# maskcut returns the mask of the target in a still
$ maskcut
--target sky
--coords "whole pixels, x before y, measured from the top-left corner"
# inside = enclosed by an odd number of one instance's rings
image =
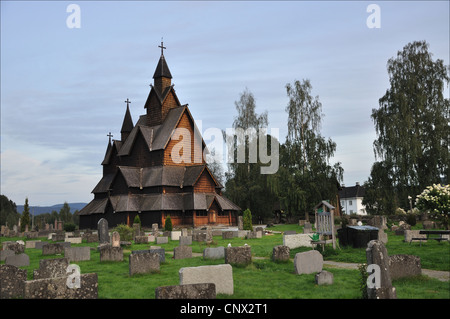
[[[159,46],[163,37],[166,58],[180,103],[187,104],[195,120],[202,123],[202,131],[209,128],[230,129],[237,112],[234,104],[246,88],[255,96],[257,113],[268,112],[269,128],[279,128],[280,143],[284,143],[287,132],[287,104],[286,83],[310,79],[313,94],[322,104],[323,117],[321,135],[336,142],[337,149],[330,163],[340,162],[344,170],[344,185],[350,186],[367,181],[374,160],[373,143],[377,136],[370,115],[390,85],[386,63],[410,42],[426,40],[434,59],[441,59],[449,66],[449,1],[142,1],[1,1],[1,136],[0,143],[1,193],[21,206],[27,196],[31,206],[46,206],[66,202],[88,202],[94,198],[91,192],[102,176],[101,163],[105,154],[109,132],[119,139],[127,98],[131,100],[130,109],[134,123],[145,113],[144,106],[161,52]],[[447,85],[444,94],[448,98],[449,90]],[[71,4],[76,4],[78,9],[73,11]]]

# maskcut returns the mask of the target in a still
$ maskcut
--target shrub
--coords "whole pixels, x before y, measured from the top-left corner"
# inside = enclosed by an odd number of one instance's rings
[[[416,204],[417,208],[423,212],[427,211],[431,218],[440,221],[447,230],[449,225],[450,205],[450,185],[433,184],[432,186],[428,186],[422,193],[417,196],[416,200]]]
[[[172,231],[172,224],[170,216],[168,216],[165,221],[165,231]]]
[[[134,219],[134,224],[138,224],[141,225],[141,221],[139,215],[136,215]]]
[[[248,209],[246,209],[243,214],[243,228],[244,230],[248,230],[252,231],[253,230],[252,223],[252,218],[251,211]]]
[[[76,225],[72,223],[68,223],[64,225],[64,230],[70,232],[74,231],[76,229]]]
[[[132,241],[134,236],[134,229],[124,224],[118,224],[113,230],[113,231],[117,231],[119,233],[121,240],[126,241]]]

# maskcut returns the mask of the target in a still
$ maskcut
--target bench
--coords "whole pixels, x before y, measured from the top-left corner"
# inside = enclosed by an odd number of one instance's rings
[[[448,237],[444,237],[443,235],[450,235],[450,231],[448,230],[421,230],[420,229],[419,234],[424,235],[426,235],[426,238],[420,237],[415,237],[411,238],[410,243],[410,245],[413,240],[419,240],[420,242],[420,247],[423,240],[436,240],[439,242],[449,240]],[[434,236],[429,236],[432,235]]]

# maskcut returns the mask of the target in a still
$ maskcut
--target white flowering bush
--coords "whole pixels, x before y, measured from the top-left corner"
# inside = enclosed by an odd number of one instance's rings
[[[447,230],[449,225],[450,203],[450,185],[433,184],[432,186],[428,186],[422,193],[417,196],[416,201],[416,205],[419,210],[424,211],[428,211],[430,217],[440,221]]]

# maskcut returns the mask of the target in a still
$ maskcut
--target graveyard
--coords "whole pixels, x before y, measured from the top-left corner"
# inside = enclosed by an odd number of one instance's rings
[[[242,233],[213,229],[207,242],[203,236],[205,230],[175,230],[171,234],[160,231],[159,236],[154,237],[151,230],[140,230],[140,236],[129,242],[121,242],[114,247],[114,241],[118,240],[112,230],[99,234],[94,230],[91,235],[86,234],[78,241],[72,237],[47,239],[49,237],[27,238],[31,236],[0,237],[4,256],[8,242],[13,243],[15,256],[26,256],[24,263],[16,268],[26,271],[27,290],[31,290],[34,282],[48,271],[45,267],[47,260],[60,260],[66,268],[69,263],[79,266],[82,286],[95,287],[95,294],[85,296],[69,294],[68,298],[129,299],[179,298],[190,292],[183,288],[188,287],[206,298],[230,299],[362,299],[361,287],[362,275],[357,266],[366,263],[366,247],[358,248],[340,245],[335,250],[330,243],[323,248],[302,247],[286,248],[287,236],[303,235],[304,227],[297,224],[281,224],[263,228],[263,232]],[[389,256],[412,255],[419,264],[419,271],[399,278],[393,276],[392,283],[398,299],[450,299],[450,285],[448,274],[450,270],[450,245],[448,240],[416,242],[405,241],[406,235],[386,228],[387,241],[385,247]],[[444,271],[444,279],[431,276],[425,270]],[[202,285],[202,281],[215,282],[216,291],[211,285]],[[8,256],[0,261],[1,268],[7,263]],[[411,229],[422,229],[423,224],[419,223]],[[209,279],[197,279],[208,272]],[[16,245],[17,241],[23,241],[24,245]],[[207,291],[212,292],[212,296],[206,297]],[[50,248],[62,245],[60,249]],[[58,298],[52,295],[48,298]],[[20,276],[26,275],[21,271]]]

